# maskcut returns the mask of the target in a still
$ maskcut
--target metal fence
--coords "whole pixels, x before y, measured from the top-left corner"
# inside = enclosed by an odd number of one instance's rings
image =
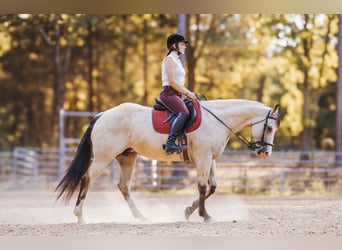
[[[272,157],[266,160],[260,159],[249,151],[226,151],[217,161],[217,168],[216,172],[218,187],[217,192],[229,192],[251,194],[287,194],[309,192],[342,192],[342,164],[338,159],[342,159],[342,153],[319,151],[304,152],[300,151],[279,151],[273,152]],[[54,187],[60,178],[60,154],[58,149],[48,148],[30,148],[18,147],[12,152],[0,152],[0,187],[14,188],[38,186],[47,188]],[[160,190],[177,189],[197,189],[196,179],[197,175],[196,168],[192,163],[178,162],[160,162],[139,156],[137,161],[132,183],[132,189]],[[117,184],[121,171],[114,160],[97,180],[94,187],[98,189],[111,188]],[[67,148],[63,161],[68,165],[72,158],[76,148]]]
[[[342,153],[318,151],[309,152],[297,151],[285,151],[273,152],[272,157],[265,160],[257,158],[254,154],[248,151],[227,151],[218,159],[216,172],[218,188],[217,191],[251,194],[278,194],[312,192],[342,192],[342,163],[335,160],[341,159]],[[151,168],[136,168],[134,187],[139,188],[155,189],[186,188],[192,187],[197,188],[196,178],[197,175],[195,166],[190,163],[178,162],[174,163],[160,162],[152,162]]]

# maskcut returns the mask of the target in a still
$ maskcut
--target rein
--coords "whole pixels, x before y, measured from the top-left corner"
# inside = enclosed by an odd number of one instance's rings
[[[235,133],[231,128],[216,115],[210,110],[201,104],[199,96],[196,97],[198,97],[198,101],[201,107],[205,110],[215,118],[223,125],[235,135],[246,147],[253,151],[258,153],[261,152],[266,145],[274,147],[274,144],[270,143],[264,141],[264,136],[267,128],[268,120],[268,119],[272,119],[277,120],[277,119],[271,116],[270,117],[271,110],[268,111],[266,118],[263,119],[259,121],[252,123],[251,126],[266,121],[264,125],[263,132],[262,136],[260,141],[253,142],[248,140],[244,135],[240,132]]]

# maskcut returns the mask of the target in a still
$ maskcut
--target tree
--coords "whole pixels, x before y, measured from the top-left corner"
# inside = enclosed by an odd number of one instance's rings
[[[289,91],[283,95],[282,100],[283,106],[293,110],[287,118],[297,113],[301,115],[301,122],[297,124],[297,128],[294,132],[299,134],[299,144],[301,149],[307,151],[315,147],[313,136],[313,131],[316,124],[318,105],[322,92],[329,82],[334,82],[336,79],[335,66],[336,68],[336,56],[334,48],[334,44],[331,40],[334,36],[335,16],[325,15],[313,15],[279,15],[278,22],[272,20],[273,29],[276,30],[279,46],[279,54],[288,61],[289,65],[287,71],[282,79],[284,87]],[[291,118],[292,122],[298,119]],[[299,108],[301,109],[296,112],[293,111]],[[308,156],[303,156],[304,160]]]
[[[185,15],[167,14],[135,15],[95,15],[37,14],[33,15],[0,15],[0,147],[10,149],[17,145],[56,146],[58,133],[56,119],[59,107],[63,107],[68,110],[88,110],[101,111],[127,101],[148,105],[152,105],[160,90],[160,65],[167,52],[165,44],[167,36],[178,29],[178,17],[186,23],[185,34],[188,41],[186,63],[188,89],[206,94],[209,99],[226,98],[239,98],[257,100],[271,106],[280,100],[282,108],[282,124],[278,133],[277,148],[303,148],[304,128],[305,123],[310,150],[317,146],[323,135],[333,137],[341,126],[334,118],[337,101],[335,95],[338,58],[336,48],[338,27],[336,15],[223,15],[197,14]],[[66,134],[79,136],[86,125],[77,121],[66,125]],[[304,96],[308,96],[306,104],[304,106]],[[341,117],[339,112],[336,117]]]
[[[1,80],[1,84],[6,90],[0,98],[2,100],[10,98],[3,107],[4,107],[10,129],[6,130],[7,142],[7,147],[11,148],[15,145],[48,145],[52,143],[55,135],[53,134],[52,111],[53,88],[51,81],[53,78],[53,67],[51,61],[52,50],[46,44],[40,33],[38,22],[51,32],[53,29],[51,20],[48,15],[6,15],[1,17],[1,21],[4,26],[4,31],[9,38],[9,42],[10,49],[5,52],[1,57],[1,66],[7,77]]]
[[[204,29],[201,28],[201,14],[196,14],[194,15],[188,15],[186,19],[186,32],[187,36],[190,41],[187,47],[186,59],[188,71],[188,88],[194,92],[198,88],[196,80],[196,76],[195,71],[197,65],[198,59],[202,56],[203,52],[203,48],[206,46],[206,42],[213,27],[215,19],[211,16],[204,16],[202,20],[206,22],[209,21],[209,26]],[[193,25],[195,28],[192,33],[190,28]]]
[[[338,17],[339,21],[338,26],[338,52],[339,60],[338,73],[337,92],[337,96],[336,101],[337,99],[336,116],[336,150],[339,154],[336,159],[336,164],[341,166],[342,162],[342,14],[339,14]]]

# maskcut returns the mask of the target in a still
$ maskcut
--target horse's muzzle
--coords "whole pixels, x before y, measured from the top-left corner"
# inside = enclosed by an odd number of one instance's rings
[[[271,156],[271,150],[268,149],[270,148],[266,145],[261,148],[255,151],[258,156],[265,159]]]
[[[268,158],[271,154],[272,150],[272,148],[274,145],[274,144],[262,141],[255,141],[257,142],[253,142],[249,143],[248,147],[253,151],[260,157],[264,158]]]

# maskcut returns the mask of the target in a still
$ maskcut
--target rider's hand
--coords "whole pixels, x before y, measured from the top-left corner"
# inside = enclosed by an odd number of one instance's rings
[[[189,91],[188,91],[186,95],[186,97],[193,100],[197,100],[198,99],[196,93]]]

